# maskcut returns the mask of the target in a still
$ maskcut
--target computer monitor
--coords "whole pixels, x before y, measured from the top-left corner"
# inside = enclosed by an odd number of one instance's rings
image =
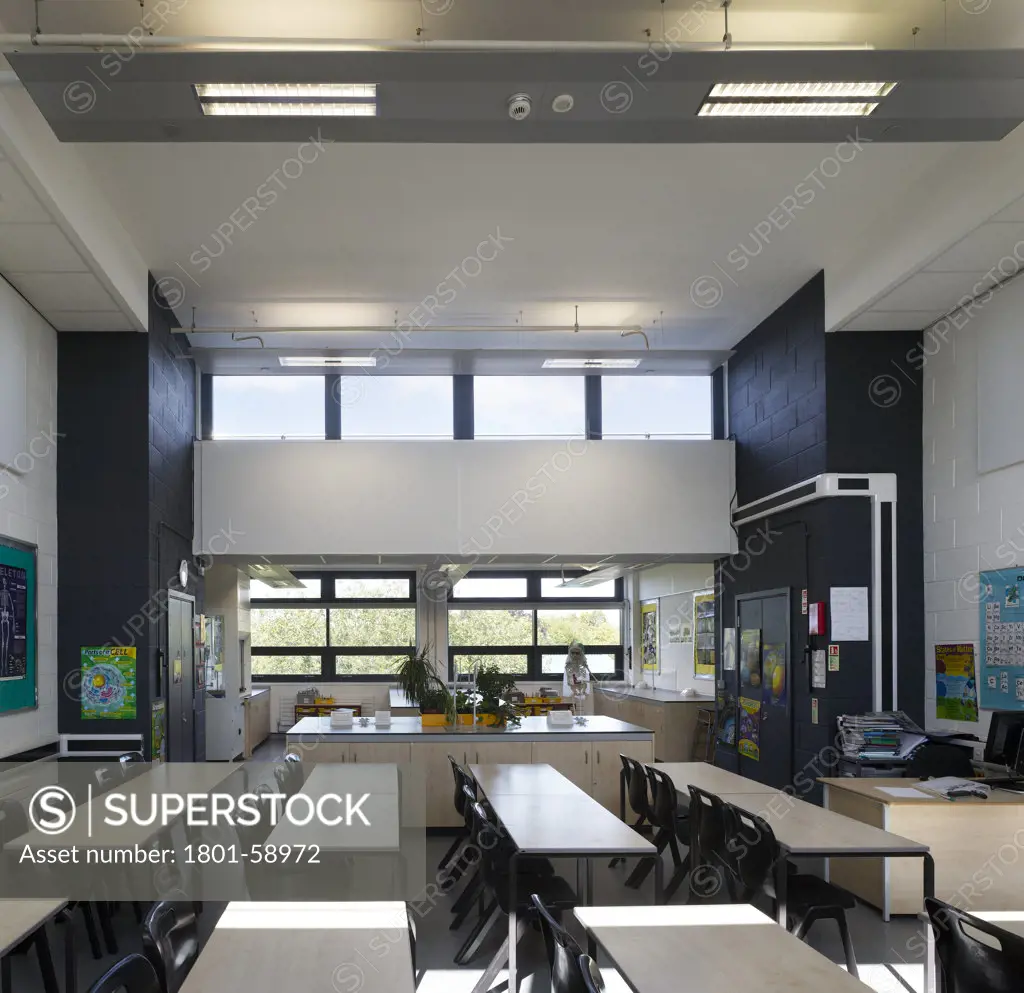
[[[1024,712],[1006,711],[996,711],[991,714],[991,720],[984,755],[985,762],[1004,766],[1017,773],[1024,774],[1024,716]]]

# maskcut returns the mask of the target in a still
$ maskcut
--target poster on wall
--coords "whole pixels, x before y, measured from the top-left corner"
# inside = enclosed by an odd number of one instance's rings
[[[152,733],[152,761],[163,761],[165,757],[166,711],[166,701],[162,699],[153,702],[152,707],[151,725]]]
[[[975,722],[979,720],[975,668],[974,644],[936,644],[935,650],[936,694],[936,716],[941,719]]]
[[[761,709],[761,700],[739,697],[739,715],[740,721],[738,750],[741,755],[754,760],[759,760],[759,732]]]
[[[694,675],[698,678],[714,678],[715,670],[715,636],[716,630],[715,595],[712,590],[694,594],[693,601],[694,639]]]
[[[658,603],[649,603],[641,606],[641,662],[643,672],[659,672],[658,660]]]
[[[132,647],[82,647],[81,652],[81,718],[88,719],[131,720],[137,717],[136,672],[136,649]]]
[[[723,628],[723,671],[735,671],[737,667],[738,645],[738,630],[735,628]]]
[[[740,682],[742,686],[761,687],[761,648],[760,643],[761,633],[760,629],[744,629],[740,635]]]
[[[763,679],[763,700],[766,705],[785,708],[787,704],[787,666],[786,645],[782,643],[764,645],[762,651]]]
[[[716,697],[717,714],[716,719],[716,736],[719,743],[731,746],[736,746],[736,700],[732,694],[725,692],[717,692]]]
[[[982,571],[979,576],[980,646],[979,697],[981,709],[1024,710],[1024,611],[1021,604],[1021,591],[1024,586],[1024,569]]]
[[[0,547],[0,714],[34,708],[37,704],[36,625],[35,593],[36,589],[36,563],[34,549],[2,543]]]

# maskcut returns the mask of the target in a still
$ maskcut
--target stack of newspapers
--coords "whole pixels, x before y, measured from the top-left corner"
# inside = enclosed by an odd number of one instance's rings
[[[842,715],[838,719],[840,745],[845,757],[855,759],[903,759],[927,739],[922,730],[901,711],[889,712],[877,712],[860,715]]]

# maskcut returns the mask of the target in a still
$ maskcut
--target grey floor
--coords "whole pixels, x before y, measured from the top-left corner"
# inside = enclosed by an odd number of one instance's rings
[[[862,980],[880,993],[920,993],[923,989],[923,962],[916,950],[920,945],[920,924],[911,918],[900,918],[886,924],[875,909],[859,905],[850,915],[851,929]],[[469,993],[503,938],[502,928],[496,928],[476,961],[461,969],[453,964],[453,957],[472,927],[472,919],[458,932],[449,931],[451,917],[446,900],[432,906],[426,901],[412,907],[418,931],[417,962],[420,975],[418,993]],[[595,904],[628,906],[653,902],[653,878],[637,891],[623,885],[631,866],[609,869],[606,859],[594,864]],[[550,987],[540,934],[529,930],[519,950],[522,988],[527,993],[545,993]],[[87,993],[92,982],[116,961],[118,956],[107,955],[100,962],[92,959],[78,920],[78,991]],[[36,993],[42,989],[34,952],[12,956],[13,993]],[[140,929],[129,904],[119,908],[114,920],[120,955],[141,950]],[[825,921],[812,927],[808,943],[838,963],[843,962],[842,948],[834,923]],[[427,842],[427,878],[433,878],[434,868],[451,841],[450,836],[432,835]],[[205,942],[225,905],[208,903],[199,919],[201,938]],[[284,738],[276,735],[261,746],[254,758],[259,761],[271,761],[283,754]],[[63,931],[50,925],[50,940],[63,990]],[[626,990],[625,984],[606,963],[602,963],[610,993]],[[575,862],[555,862],[557,871],[574,886],[576,879]],[[583,935],[570,917],[569,927],[583,942]],[[683,887],[672,902],[684,902],[686,893]],[[329,983],[323,993],[338,993]],[[771,963],[765,963],[766,975],[770,973]]]

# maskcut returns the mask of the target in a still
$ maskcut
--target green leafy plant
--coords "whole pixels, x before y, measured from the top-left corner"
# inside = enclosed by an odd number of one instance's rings
[[[517,686],[515,677],[501,672],[499,666],[492,664],[485,664],[478,669],[476,684],[481,700],[477,707],[477,714],[490,714],[495,717],[497,727],[518,727],[521,722],[521,716],[515,706],[505,698]]]
[[[408,654],[400,659],[396,666],[395,672],[398,685],[413,705],[418,706],[423,713],[444,713],[449,719],[449,723],[455,723],[456,717],[455,700],[444,681],[437,675],[434,663],[430,656],[430,647],[428,643],[418,652],[411,648]]]

